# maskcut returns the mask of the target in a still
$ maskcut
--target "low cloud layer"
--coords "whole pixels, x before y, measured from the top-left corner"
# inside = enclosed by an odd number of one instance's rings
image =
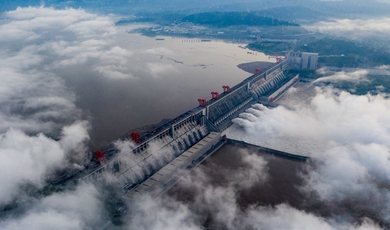
[[[61,141],[56,141],[47,137],[41,133],[35,136],[28,136],[20,130],[14,129],[10,129],[5,133],[0,135],[0,159],[1,163],[0,172],[3,175],[0,179],[1,186],[0,193],[0,205],[6,204],[24,192],[22,188],[24,184],[32,185],[38,188],[42,188],[45,184],[47,177],[59,169],[70,167],[74,164],[80,163],[80,159],[84,159],[84,143],[88,138],[86,123],[77,123],[63,128]]]
[[[361,69],[363,70],[360,70],[352,72],[346,72],[342,71],[340,72],[336,72],[332,74],[328,74],[329,76],[322,77],[315,80],[314,83],[323,82],[329,82],[333,83],[341,81],[357,82],[368,81],[368,79],[366,77],[369,72],[367,70]],[[318,70],[319,73],[326,74],[327,70],[325,69],[322,69]]]
[[[387,187],[390,182],[389,172],[390,162],[390,101],[386,95],[355,95],[330,87],[316,87],[313,96],[307,101],[298,99],[306,95],[310,95],[309,91],[291,90],[283,101],[288,107],[281,106],[271,109],[258,104],[233,121],[237,124],[227,132],[229,136],[269,147],[299,154],[309,155],[313,157],[312,164],[308,169],[308,175],[304,177],[305,183],[301,190],[310,194],[316,194],[315,198],[327,203],[337,215],[351,216],[356,219],[360,215],[366,216],[377,221],[390,225],[388,214],[390,210],[390,192]],[[355,79],[360,73],[347,73],[341,72],[325,79],[319,79],[319,81]],[[351,204],[354,209],[348,209]]]
[[[339,36],[354,38],[362,38],[373,37],[386,38],[390,31],[390,18],[376,18],[374,19],[334,19],[326,21],[322,21],[312,25],[308,25],[304,26],[306,29],[323,33],[332,34]]]
[[[388,133],[390,128],[388,124],[389,120],[388,116],[390,113],[389,109],[390,103],[385,95],[365,95],[357,96],[341,90],[330,87],[321,88],[321,87],[306,89],[302,85],[302,91],[291,89],[284,102],[287,106],[282,106],[272,109],[270,109],[260,104],[255,105],[233,121],[243,128],[242,130],[233,130],[228,133],[234,137],[242,136],[246,141],[257,142],[267,146],[271,145],[276,146],[280,139],[294,141],[298,148],[285,146],[281,143],[283,150],[295,152],[300,151],[304,148],[304,153],[316,155],[317,150],[323,150],[334,144],[346,144],[357,142],[366,144],[371,143],[387,144],[390,139]],[[318,79],[315,83],[343,80],[353,80],[364,79],[364,71],[351,72],[340,72],[330,76]],[[305,99],[308,95],[310,99]]]
[[[132,56],[132,52],[113,44],[118,32],[111,18],[88,13],[81,9],[71,9],[57,10],[53,8],[41,7],[29,7],[27,8],[20,8],[5,13],[6,23],[0,26],[0,44],[4,44],[8,49],[3,50],[4,54],[8,57],[5,61],[16,60],[15,67],[20,65],[20,62],[25,63],[24,67],[29,68],[39,67],[51,72],[57,68],[88,64],[92,70],[102,73],[104,77],[115,78],[128,78],[133,76],[128,75],[128,58]],[[23,46],[18,45],[23,42]],[[20,57],[21,53],[25,54]]]
[[[193,171],[190,175],[182,179],[178,185],[181,190],[178,194],[189,193],[183,201],[173,195],[157,198],[153,198],[145,194],[136,198],[129,210],[129,216],[127,224],[129,229],[204,229],[205,226],[210,229],[312,229],[322,229],[326,230],[343,229],[381,229],[371,221],[366,219],[360,224],[323,218],[307,212],[296,209],[286,204],[280,204],[273,207],[254,204],[246,208],[240,207],[238,199],[240,191],[245,191],[251,187],[240,187],[241,180],[248,180],[248,177],[244,178],[229,178],[228,186],[225,184],[217,185],[211,182],[216,178],[211,178],[209,172],[209,168],[201,166]],[[253,173],[260,173],[267,174],[267,168],[263,166],[258,168],[253,168],[249,170]],[[263,160],[260,156],[243,150],[244,157],[249,156]],[[231,171],[229,175],[233,175],[243,168]]]
[[[175,71],[175,68],[170,64],[163,64],[156,62],[150,62],[146,64],[148,70],[151,72],[152,76],[157,78],[158,76],[162,74],[162,73]]]
[[[19,218],[0,220],[0,228],[5,230],[26,229],[36,230],[47,229],[57,229],[61,230],[78,229],[97,229],[105,223],[102,221],[103,205],[99,197],[98,191],[92,184],[82,184],[75,190],[62,192],[50,195],[41,199],[32,201],[34,204],[32,208],[28,210],[21,216]]]
[[[50,192],[51,188],[45,187],[49,178],[58,170],[83,167],[79,164],[86,159],[84,142],[88,140],[88,122],[82,121],[63,127],[59,140],[54,140],[41,133],[29,136],[20,130],[11,128],[6,132],[0,135],[0,173],[3,175],[0,180],[1,187],[0,192],[0,207],[3,216],[0,220],[0,228],[9,230],[18,229],[94,229],[101,224],[104,211],[101,198],[95,186],[84,184],[79,185],[73,190],[66,190],[55,193]]]
[[[101,210],[94,185],[83,185],[76,187],[74,191],[65,191],[46,196],[41,196],[39,192],[51,194],[45,188],[48,178],[52,178],[55,171],[67,168],[83,168],[82,164],[86,159],[86,143],[89,139],[89,123],[83,119],[83,114],[75,105],[77,97],[60,76],[58,71],[86,64],[90,65],[92,70],[101,76],[127,78],[126,69],[127,62],[122,61],[133,54],[109,43],[116,32],[113,22],[109,18],[87,13],[80,9],[70,9],[58,10],[42,7],[27,7],[4,13],[0,26],[0,84],[0,171],[3,175],[0,180],[0,209],[9,217],[0,219],[0,229],[86,229],[85,223],[99,223],[98,214]]]
[[[129,73],[130,66],[128,60],[132,55],[131,51],[122,48],[114,42],[118,32],[112,19],[104,16],[88,13],[81,9],[73,9],[69,8],[60,10],[42,6],[36,7],[19,8],[4,13],[0,26],[0,79],[2,83],[0,87],[0,147],[1,171],[5,176],[1,179],[0,200],[1,205],[5,205],[23,193],[23,186],[28,185],[40,189],[44,186],[47,178],[56,170],[71,167],[81,168],[82,163],[87,160],[86,155],[87,149],[85,144],[89,141],[89,131],[91,127],[85,119],[86,115],[76,106],[77,97],[72,88],[68,88],[63,73],[69,71],[75,74],[80,74],[79,78],[84,78],[85,71],[77,71],[77,68],[87,69],[98,77],[104,77],[110,79],[121,79],[134,77]]]
[[[81,111],[75,106],[76,96],[73,91],[67,88],[61,72],[79,68],[86,69],[96,75],[112,79],[124,79],[133,78],[129,71],[131,67],[129,59],[134,53],[117,45],[115,41],[118,31],[111,18],[88,13],[81,9],[68,9],[60,10],[44,7],[28,7],[6,12],[0,26],[0,69],[2,73],[0,77],[2,84],[0,88],[0,116],[1,122],[0,131],[5,132],[9,127],[17,128],[30,133],[36,133],[40,132],[51,133],[55,130],[59,131],[64,124],[71,124],[82,116]],[[87,71],[73,71],[73,74],[83,74]]]

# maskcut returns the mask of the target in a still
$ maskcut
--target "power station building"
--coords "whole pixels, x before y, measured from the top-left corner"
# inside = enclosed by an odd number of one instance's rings
[[[288,57],[289,65],[291,69],[308,69],[313,70],[317,69],[318,61],[318,53],[300,52],[290,52],[289,54],[288,52]]]

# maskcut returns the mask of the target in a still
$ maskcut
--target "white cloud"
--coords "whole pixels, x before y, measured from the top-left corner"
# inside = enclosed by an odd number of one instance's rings
[[[65,151],[67,159],[72,163],[79,164],[86,160],[86,154],[88,150],[86,147],[86,143],[90,138],[88,132],[89,127],[89,123],[85,121],[78,121],[72,125],[63,127],[61,135],[61,139],[59,141],[61,148]]]
[[[375,183],[386,183],[390,181],[389,172],[389,159],[390,155],[389,148],[378,144],[352,144],[349,146],[340,146],[334,147],[325,152],[322,157],[319,157],[320,165],[318,165],[316,170],[310,173],[310,178],[305,189],[316,190],[322,200],[336,200],[338,201],[354,197],[361,199],[371,199],[375,197],[374,193],[378,192]],[[370,184],[370,188],[366,187]],[[386,205],[390,205],[388,202]]]
[[[286,204],[281,204],[274,207],[261,206],[254,204],[246,208],[239,206],[238,202],[237,191],[232,186],[214,185],[210,182],[213,180],[207,172],[207,168],[201,166],[195,169],[193,173],[180,181],[179,185],[184,188],[184,193],[189,192],[185,199],[180,201],[171,197],[167,196],[157,198],[146,195],[136,197],[131,203],[127,224],[129,229],[203,229],[204,223],[210,229],[292,229],[321,229],[325,230],[346,229],[382,229],[368,219],[363,220],[361,224],[350,223],[316,216],[316,215],[294,208]],[[236,171],[231,172],[233,175]]]
[[[155,62],[150,62],[146,64],[146,65],[149,71],[152,75],[152,76],[157,77],[162,74],[168,72],[176,71],[176,69],[170,64],[166,64]]]
[[[246,190],[252,187],[253,185],[261,183],[262,184],[268,181],[268,173],[267,162],[264,158],[253,153],[251,153],[244,151],[241,152],[242,161],[244,165],[238,169],[236,173],[234,173],[231,179],[231,182],[237,184],[238,188]]]
[[[58,68],[68,68],[81,65],[86,64],[97,73],[109,78],[131,78],[129,58],[132,56],[132,52],[116,45],[115,41],[118,31],[113,22],[110,18],[88,13],[81,9],[71,9],[57,10],[53,8],[39,7],[29,7],[27,8],[20,8],[5,13],[5,21],[0,27],[0,45],[2,48],[0,55],[3,59],[0,62],[0,68],[16,75],[17,74],[26,81],[29,77],[22,75],[28,71],[33,71],[38,75],[43,75],[47,74],[56,75]]]
[[[146,50],[146,53],[157,55],[169,55],[174,54],[174,51],[168,48],[162,47],[157,47],[159,48],[150,49]]]
[[[112,79],[126,79],[135,77],[130,73],[132,52],[118,45],[116,36],[120,33],[111,18],[88,13],[81,9],[73,9],[69,8],[60,10],[41,6],[20,8],[5,13],[0,28],[0,80],[1,84],[0,89],[0,132],[6,132],[10,127],[20,129],[28,133],[36,133],[43,132],[57,137],[63,125],[68,125],[81,118],[81,111],[75,106],[76,96],[65,84],[64,72],[71,72],[76,74],[81,71],[70,71],[73,69],[82,68],[85,73],[106,77]]]
[[[133,54],[132,52],[122,48],[116,46],[109,50],[110,51],[105,52],[100,55],[100,64],[92,69],[97,71],[110,78],[117,79],[121,79],[132,78],[133,76],[129,71],[129,59]]]
[[[374,19],[333,19],[326,21],[322,21],[312,25],[308,25],[304,26],[307,30],[318,31],[322,33],[329,33],[338,35],[343,36],[355,38],[379,36],[383,36],[384,37],[388,35],[390,31],[390,18],[378,18]]]
[[[76,123],[71,126],[64,127],[62,138],[59,142],[40,134],[36,136],[28,136],[19,130],[14,129],[10,129],[5,133],[0,135],[0,163],[1,161],[0,174],[4,175],[0,179],[1,186],[0,193],[0,204],[5,204],[15,198],[21,192],[20,187],[25,184],[30,184],[41,188],[45,183],[47,176],[53,173],[55,169],[65,167],[67,163],[66,158],[73,150],[82,149],[82,142],[89,138],[85,128],[85,123]]]
[[[308,171],[308,175],[303,178],[307,181],[303,190],[310,193],[315,192],[320,200],[332,206],[334,210],[348,202],[354,201],[355,211],[375,216],[385,223],[389,224],[388,212],[390,211],[390,192],[383,186],[390,183],[389,171],[390,165],[390,101],[386,95],[355,95],[329,87],[323,88],[315,87],[314,94],[308,101],[299,98],[313,94],[308,90],[303,88],[289,92],[284,102],[289,108],[281,106],[271,109],[258,104],[246,112],[254,116],[242,116],[233,121],[238,125],[227,131],[229,137],[239,137],[249,142],[298,154],[308,154],[313,157],[311,166]],[[364,75],[364,72],[347,73],[343,72],[335,74],[331,79],[354,79]]]
[[[53,170],[61,164],[65,156],[64,152],[56,141],[50,139],[41,134],[35,137],[30,137],[17,130],[11,129],[6,133],[1,135],[0,143],[1,171],[3,175],[0,180],[2,185],[0,192],[0,203],[3,204],[10,201],[18,192],[19,186],[24,183],[31,183],[35,185],[42,186],[44,181],[45,174]]]
[[[390,65],[383,65],[376,68],[379,68],[377,69],[385,70],[389,70],[390,69]]]
[[[283,148],[283,143],[277,144],[281,139],[273,139],[274,137],[285,138],[304,144],[294,149],[288,148],[283,150],[296,152],[300,152],[304,148],[313,147],[310,151],[313,154],[319,150],[334,143],[348,144],[352,142],[367,143],[376,143],[383,144],[390,143],[389,127],[390,103],[383,95],[364,95],[360,96],[352,95],[344,91],[340,91],[330,88],[326,88],[322,89],[317,87],[315,91],[315,96],[311,98],[308,104],[299,98],[305,95],[311,95],[307,91],[301,94],[297,99],[292,95],[295,101],[290,100],[289,109],[282,106],[273,109],[269,109],[261,105],[256,105],[246,113],[251,113],[255,110],[258,117],[256,121],[240,118],[234,119],[234,122],[240,125],[249,135],[244,135],[245,140],[255,139],[266,145],[272,144],[282,146]],[[236,136],[243,135],[238,133],[232,128],[231,135]]]
[[[25,229],[37,230],[48,229],[70,230],[95,229],[102,225],[102,213],[103,206],[101,201],[99,198],[98,190],[93,186],[89,184],[83,184],[78,186],[75,191],[67,191],[54,194],[43,198],[31,209],[18,218],[12,219],[0,220],[0,228],[4,230]]]
[[[304,211],[300,211],[282,203],[273,209],[272,208],[264,207],[254,208],[248,212],[247,222],[246,224],[252,228],[256,228],[256,226],[260,226],[260,229],[277,229],[275,230],[290,229],[294,230],[303,229],[312,229],[331,230],[336,228],[333,227],[322,218],[316,216],[312,214],[306,213]]]
[[[348,72],[348,73],[343,71],[339,72],[337,72],[329,76],[322,77],[315,80],[314,82],[332,82],[332,83],[340,81],[360,82],[363,81],[369,81],[366,77],[368,73],[368,71],[363,69],[362,70],[358,70],[353,72]],[[319,70],[319,72],[324,72],[324,70]]]
[[[66,89],[62,80],[51,73],[43,73],[36,70],[30,70],[26,71],[15,69],[5,69],[4,75],[0,75],[0,80],[2,83],[0,90],[0,117],[1,119],[0,132],[4,132],[11,127],[21,129],[28,132],[38,132],[43,131],[49,133],[56,129],[59,129],[64,123],[68,124],[79,118],[80,111],[75,107],[74,102],[75,98],[73,94]],[[3,59],[4,63],[0,62],[0,68],[7,65],[7,61]]]
[[[198,230],[202,229],[200,224],[195,222],[197,221],[194,218],[194,214],[189,210],[187,206],[169,198],[165,200],[151,197],[147,195],[140,197],[138,197],[136,201],[131,203],[130,210],[131,214],[130,214],[129,218],[126,218],[128,222],[128,229],[152,230],[167,229],[177,229]]]

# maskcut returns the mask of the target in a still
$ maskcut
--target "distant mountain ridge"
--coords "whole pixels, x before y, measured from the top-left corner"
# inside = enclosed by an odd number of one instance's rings
[[[62,8],[69,7],[76,8],[80,7],[89,11],[107,14],[127,15],[137,13],[174,12],[180,12],[190,14],[203,12],[224,11],[224,12],[233,11],[262,12],[267,14],[267,17],[272,17],[279,20],[292,21],[308,20],[316,21],[331,18],[348,18],[371,17],[388,17],[390,10],[390,4],[383,3],[372,0],[354,0],[332,1],[306,0],[277,0],[247,0],[243,1],[239,0],[199,0],[195,1],[181,0],[118,0],[114,1],[100,0],[83,0],[79,1],[57,0],[2,0],[0,7],[1,12],[15,9],[19,6],[25,7],[30,6],[38,6],[43,3],[48,7]]]
[[[243,12],[205,12],[203,13],[193,14],[185,17],[181,20],[184,22],[191,22],[195,24],[212,26],[223,27],[240,25],[253,26],[299,26],[298,24],[262,16],[253,13]]]

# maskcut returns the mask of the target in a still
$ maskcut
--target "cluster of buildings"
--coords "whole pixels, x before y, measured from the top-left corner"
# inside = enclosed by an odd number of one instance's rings
[[[313,70],[317,69],[318,63],[318,53],[302,52],[292,52],[292,51],[287,54],[288,55],[288,59],[289,65],[291,69],[308,69]]]

